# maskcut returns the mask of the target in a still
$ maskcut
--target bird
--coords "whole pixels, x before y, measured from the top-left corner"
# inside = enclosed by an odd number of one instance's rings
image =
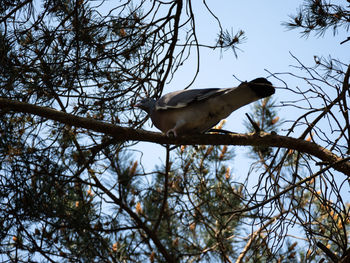
[[[241,107],[257,100],[270,96],[275,93],[275,89],[270,81],[265,78],[257,78],[249,82],[245,81],[236,87],[230,88],[215,88],[197,89],[181,90],[168,93],[164,95],[157,100],[153,98],[146,98],[135,104],[134,106],[144,110],[149,116],[156,127],[168,136],[180,136],[194,134],[199,134],[207,132],[221,120],[229,116],[232,112]]]

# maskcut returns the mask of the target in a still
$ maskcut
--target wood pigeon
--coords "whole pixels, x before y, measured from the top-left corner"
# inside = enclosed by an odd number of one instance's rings
[[[248,82],[242,82],[238,87],[222,89],[218,88],[183,90],[173,92],[166,94],[157,100],[150,98],[143,99],[135,105],[148,113],[154,125],[168,136],[172,135],[176,136],[188,134],[203,133],[207,131],[218,123],[222,119],[226,118],[235,110],[259,99],[267,97],[275,93],[275,89],[270,82],[264,78],[258,78]]]

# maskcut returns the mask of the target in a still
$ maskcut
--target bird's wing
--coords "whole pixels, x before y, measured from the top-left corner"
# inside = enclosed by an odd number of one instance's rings
[[[224,93],[230,89],[210,88],[208,89],[204,89],[182,90],[169,93],[163,96],[157,101],[156,106],[156,110],[163,110],[173,108],[181,108],[185,107],[194,102],[203,100],[207,99],[211,97],[217,96]]]
[[[151,114],[151,118],[155,126],[167,134],[173,133],[175,134],[182,134],[201,133],[206,131],[222,119],[227,117],[235,110],[241,107],[257,100],[271,95],[276,91],[269,81],[263,78],[259,78],[249,82],[243,82],[237,87],[225,89],[208,89],[186,90],[178,91],[166,94],[157,101],[155,107]]]

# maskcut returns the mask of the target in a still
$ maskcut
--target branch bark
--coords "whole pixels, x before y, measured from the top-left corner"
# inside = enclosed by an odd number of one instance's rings
[[[203,134],[191,135],[173,138],[165,136],[164,134],[137,129],[123,127],[89,118],[81,117],[55,110],[50,108],[37,106],[27,103],[1,98],[0,99],[0,109],[32,114],[69,125],[86,129],[112,136],[119,141],[144,141],[162,144],[187,145],[242,145],[276,147],[291,149],[305,153],[313,156],[328,164],[338,163],[332,167],[336,170],[350,176],[350,162],[342,162],[343,159],[327,149],[315,143],[290,137],[273,134],[264,133],[244,134]]]

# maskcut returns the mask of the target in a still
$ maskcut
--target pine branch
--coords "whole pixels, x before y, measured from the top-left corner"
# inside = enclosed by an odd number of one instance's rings
[[[333,261],[331,262],[335,262],[335,263],[339,262],[339,258],[330,250],[324,245],[320,242],[317,242],[316,244],[320,249],[324,251],[324,253]]]
[[[162,144],[189,145],[237,145],[264,146],[285,148],[294,150],[309,154],[316,157],[330,165],[334,164],[333,168],[349,176],[350,176],[350,162],[342,162],[343,159],[325,148],[315,143],[290,137],[273,134],[264,133],[254,134],[202,134],[170,138],[161,133],[145,131],[146,130],[128,128],[119,126],[104,122],[99,121],[89,118],[80,117],[45,107],[41,107],[26,103],[0,98],[0,109],[32,114],[73,126],[103,133],[111,136],[120,141],[144,141]]]

